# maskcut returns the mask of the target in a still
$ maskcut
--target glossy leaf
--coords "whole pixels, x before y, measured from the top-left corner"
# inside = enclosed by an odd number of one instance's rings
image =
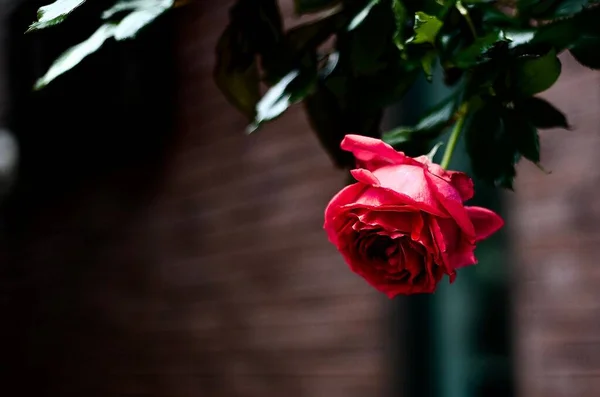
[[[31,24],[27,31],[28,32],[45,28],[61,23],[70,13],[85,2],[85,0],[56,0],[56,1],[39,9],[37,15],[37,21]]]
[[[41,89],[57,77],[79,64],[85,57],[98,50],[107,39],[113,36],[117,28],[116,24],[104,24],[91,36],[83,42],[69,49],[58,58],[54,62],[45,75],[38,79],[34,87],[35,90]]]
[[[499,42],[506,42],[503,33],[501,31],[497,31],[476,39],[474,43],[458,53],[453,62],[454,65],[460,68],[466,69],[485,61],[489,60],[488,52]]]
[[[271,87],[256,105],[256,116],[254,121],[248,128],[249,133],[253,132],[264,122],[277,118],[291,106],[299,102],[307,96],[316,82],[316,71],[314,75],[311,72],[295,69],[286,74],[279,82]]]
[[[143,28],[167,10],[173,6],[173,0],[135,0],[131,1],[123,0],[118,2],[111,8],[107,10],[103,13],[103,19],[109,19],[117,13],[124,11],[132,11],[122,19],[118,24],[114,33],[115,40],[121,40],[133,38]]]
[[[557,80],[561,72],[561,61],[557,58],[555,49],[539,57],[531,56],[526,56],[519,58],[516,62],[514,78],[514,85],[519,93],[524,96],[530,96],[544,91],[551,87]]]
[[[437,35],[444,24],[434,16],[431,16],[419,11],[415,14],[414,29],[415,33],[414,37],[408,41],[415,44],[427,43],[434,44]]]
[[[325,10],[330,9],[340,4],[341,0],[294,0],[294,7],[295,13],[300,15],[305,14],[319,12]]]
[[[352,31],[362,24],[369,14],[375,5],[376,6],[381,0],[370,0],[368,4],[358,13],[353,17],[349,24],[347,28],[348,31]]]
[[[515,104],[515,108],[523,114],[535,127],[543,129],[554,128],[561,128],[570,129],[569,124],[565,115],[551,104],[542,98],[536,97],[530,97],[519,100]]]
[[[57,77],[74,67],[86,57],[99,49],[106,40],[112,37],[117,40],[121,40],[133,38],[140,30],[159,16],[173,5],[173,0],[149,0],[123,1],[117,3],[103,14],[103,18],[107,19],[122,11],[132,11],[118,22],[109,22],[104,24],[89,38],[83,42],[73,46],[56,59],[44,76],[37,80],[34,89],[41,89]]]

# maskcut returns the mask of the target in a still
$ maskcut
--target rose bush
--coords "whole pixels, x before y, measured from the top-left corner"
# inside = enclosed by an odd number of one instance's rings
[[[413,158],[407,156],[380,140],[356,135],[347,135],[341,143],[342,149],[353,152],[358,167],[350,172],[358,182],[344,188],[330,202],[325,211],[324,227],[330,240],[343,255],[350,268],[377,289],[391,297],[401,294],[432,293],[445,273],[453,281],[459,268],[475,264],[474,248],[477,242],[486,238],[503,226],[503,221],[498,215],[488,209],[462,205],[474,195],[472,180],[464,173],[445,170],[425,156]]]

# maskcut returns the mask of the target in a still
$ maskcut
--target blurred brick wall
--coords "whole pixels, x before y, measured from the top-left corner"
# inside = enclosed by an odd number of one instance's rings
[[[569,116],[574,131],[554,130],[545,131],[541,133],[542,163],[552,174],[546,175],[534,166],[523,162],[519,167],[515,194],[508,194],[510,218],[507,224],[515,256],[513,270],[516,293],[514,299],[516,322],[516,373],[520,397],[596,397],[600,392],[600,265],[598,258],[600,243],[600,169],[598,165],[598,153],[600,149],[600,74],[580,66],[571,57],[563,56],[563,75],[556,86],[543,95]]]
[[[344,173],[335,169],[319,146],[299,108],[249,137],[244,134],[246,122],[225,100],[211,80],[214,45],[227,20],[228,2],[200,1],[180,11],[179,88],[176,134],[168,152],[143,157],[133,149],[125,166],[91,173],[81,170],[82,179],[54,186],[51,181],[16,205],[20,210],[10,214],[14,227],[2,237],[0,276],[0,394],[15,397],[96,397],[129,396],[162,397],[270,397],[374,397],[387,395],[389,359],[387,301],[350,272],[322,230],[323,210],[330,197],[343,185]],[[291,0],[284,11],[290,15]]]

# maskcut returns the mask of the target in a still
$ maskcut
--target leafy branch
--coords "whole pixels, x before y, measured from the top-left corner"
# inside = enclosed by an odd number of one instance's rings
[[[324,147],[340,167],[352,166],[352,157],[338,148],[341,140],[348,132],[381,138],[401,150],[410,147],[426,152],[447,129],[454,126],[442,164],[447,167],[460,133],[465,140],[474,173],[485,181],[511,189],[517,162],[523,157],[540,165],[540,128],[570,128],[566,116],[551,104],[536,95],[550,88],[558,79],[562,71],[559,53],[568,52],[585,67],[600,69],[600,0],[436,0],[293,0],[296,15],[311,15],[310,21],[285,32],[277,0],[237,0],[230,10],[230,17],[216,47],[217,61],[214,71],[215,82],[232,105],[248,118],[250,132],[259,130],[262,125],[278,118],[294,104],[302,103],[312,127]],[[101,26],[91,38],[63,54],[36,85],[40,88],[71,68],[108,39],[122,40],[130,38],[165,11],[180,4],[171,0],[120,0],[99,18]],[[435,75],[441,75],[452,94],[428,111],[414,126],[403,126],[383,133],[380,126],[384,109],[402,100],[409,89],[422,77],[432,81]],[[75,15],[84,0],[58,0],[42,9],[29,31],[51,26]]]

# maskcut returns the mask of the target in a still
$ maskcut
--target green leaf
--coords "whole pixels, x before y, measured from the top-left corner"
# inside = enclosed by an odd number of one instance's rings
[[[216,49],[217,59],[214,71],[214,79],[216,84],[231,104],[233,105],[250,120],[255,119],[255,109],[257,104],[260,99],[260,82],[258,69],[254,54],[243,53],[243,44],[232,26],[228,26],[220,38]]]
[[[507,41],[504,37],[502,31],[497,31],[476,39],[475,42],[458,53],[456,57],[454,58],[453,63],[457,67],[465,69],[486,61],[490,59],[488,52],[498,43]]]
[[[401,51],[404,47],[404,31],[408,16],[407,11],[402,1],[403,0],[392,0],[392,9],[394,16],[396,26],[395,31],[393,38],[395,44]]]
[[[296,69],[291,71],[286,75],[276,84],[271,87],[256,105],[256,116],[253,123],[248,128],[248,133],[252,133],[264,122],[277,118],[291,106],[299,102],[307,96],[316,83],[316,71],[312,72]]]
[[[540,146],[538,133],[536,128],[522,115],[511,109],[505,109],[502,114],[503,126],[506,134],[510,135],[515,142],[517,150],[527,159],[537,164],[540,162]]]
[[[352,154],[340,148],[340,143],[349,130],[365,136],[379,137],[380,133],[379,128],[382,116],[382,108],[371,110],[358,107],[349,107],[339,101],[335,94],[328,88],[325,82],[321,81],[314,92],[307,96],[303,102],[311,127],[316,134],[321,144],[326,150],[339,168],[348,168],[354,165],[355,161]]]
[[[514,71],[514,86],[519,93],[524,96],[530,96],[544,91],[551,87],[557,80],[561,72],[561,64],[559,59],[557,58],[555,50],[552,50],[541,56],[524,56],[517,59]]]
[[[404,69],[392,64],[375,74],[357,77],[351,82],[352,86],[351,93],[348,94],[350,100],[359,103],[361,107],[370,110],[378,109],[392,104],[401,100],[417,78],[421,74],[421,70],[418,66],[413,69]]]
[[[441,135],[443,131],[453,123],[455,115],[458,109],[460,98],[456,95],[452,95],[430,109],[420,120],[415,126],[411,127],[402,126],[384,133],[382,139],[386,142],[393,146],[408,142],[412,140],[428,140],[433,139]]]
[[[83,42],[69,49],[58,58],[54,62],[44,76],[37,80],[35,84],[34,89],[38,90],[42,88],[57,77],[71,69],[82,61],[85,57],[98,50],[107,39],[113,36],[117,28],[115,24],[104,24],[91,36]]]
[[[558,1],[553,13],[553,17],[568,17],[578,13],[590,5],[597,4],[599,0],[564,0]]]
[[[394,58],[399,58],[399,54],[397,49],[392,40],[395,29],[395,24],[393,16],[389,8],[376,5],[371,9],[367,18],[361,23],[360,28],[338,34],[336,45],[340,52],[342,60],[348,63],[350,72],[354,75],[374,75],[382,72],[391,63]]]
[[[478,2],[477,9],[481,11],[482,14],[481,19],[483,26],[492,26],[496,27],[505,28],[516,26],[520,22],[515,18],[510,16],[497,8],[497,5],[492,2],[484,3]]]
[[[109,19],[117,13],[124,11],[132,11],[122,19],[118,24],[114,33],[114,38],[118,41],[133,38],[143,28],[153,21],[167,10],[173,6],[173,0],[121,0],[112,7],[104,12],[102,16],[103,19]]]
[[[569,17],[579,13],[586,8],[594,4],[598,4],[598,0],[521,0],[517,3],[520,13],[525,17],[540,19],[551,19]]]
[[[408,42],[416,44],[427,43],[434,44],[436,36],[444,24],[434,16],[431,16],[419,11],[415,13],[415,23],[414,27],[415,35]]]
[[[57,0],[53,3],[42,7],[38,10],[37,16],[38,20],[30,25],[27,31],[28,32],[45,28],[61,23],[70,13],[85,2],[85,0]]]
[[[86,57],[99,49],[106,40],[112,37],[117,40],[121,40],[133,38],[140,30],[159,16],[173,5],[173,0],[141,0],[129,1],[121,0],[103,14],[103,18],[107,19],[111,17],[116,13],[122,11],[130,10],[131,12],[118,22],[109,22],[104,24],[89,38],[83,42],[73,46],[56,59],[44,76],[37,80],[34,89],[41,89],[57,77],[71,69],[78,64]]]
[[[371,0],[359,13],[354,16],[347,27],[347,31],[351,31],[357,28],[367,17],[371,11],[374,6],[378,4],[381,0]]]
[[[315,52],[313,51],[329,38],[340,28],[343,21],[341,14],[334,14],[310,23],[307,23],[291,29],[285,34],[285,44],[292,53],[302,55],[307,51]]]
[[[574,26],[572,29],[577,33],[573,35],[573,39],[569,46],[571,54],[583,65],[595,69],[600,69],[600,6],[587,10],[577,15],[571,19]]]
[[[327,78],[333,73],[339,62],[339,52],[332,52],[326,56],[325,63],[324,61],[318,71],[318,75],[319,79],[325,80]]]
[[[470,158],[473,171],[478,178],[485,182],[512,189],[513,180],[516,174],[515,165],[520,157],[515,140],[507,130],[502,116],[504,109],[491,98],[486,98],[481,107],[477,108],[468,114],[465,121],[464,130],[467,152]]]
[[[299,15],[319,12],[325,10],[330,9],[338,5],[342,0],[294,0],[294,7],[295,13]]]
[[[525,117],[536,127],[541,129],[554,128],[558,127],[568,129],[570,128],[569,124],[565,115],[551,104],[542,98],[536,97],[531,97],[518,100],[515,104],[515,109],[521,113]]]
[[[437,53],[434,51],[427,51],[421,58],[421,64],[426,78],[430,83],[433,79],[433,68],[437,59]]]
[[[600,69],[600,35],[595,37],[591,36],[581,36],[570,49],[571,53],[577,61],[583,65],[593,69]]]

